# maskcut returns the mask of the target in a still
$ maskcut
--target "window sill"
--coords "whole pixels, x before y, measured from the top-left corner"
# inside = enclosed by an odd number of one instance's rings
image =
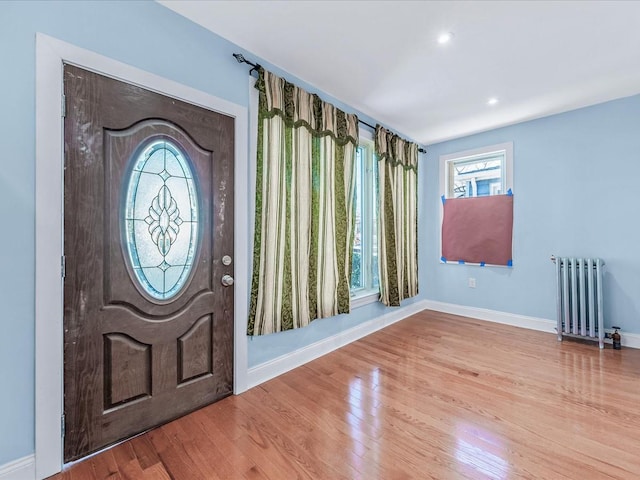
[[[361,307],[368,304],[377,302],[379,299],[379,290],[362,290],[352,293],[351,304],[352,309]]]

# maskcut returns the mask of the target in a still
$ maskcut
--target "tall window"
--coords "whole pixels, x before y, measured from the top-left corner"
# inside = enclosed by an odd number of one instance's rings
[[[378,209],[377,192],[377,163],[374,152],[374,144],[371,134],[360,130],[360,143],[356,153],[355,174],[356,178],[355,197],[355,232],[351,281],[351,291],[352,297],[363,297],[377,293],[379,285],[377,238]]]

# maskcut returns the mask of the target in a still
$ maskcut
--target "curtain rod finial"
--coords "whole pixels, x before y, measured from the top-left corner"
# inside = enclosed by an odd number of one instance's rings
[[[250,76],[253,71],[258,71],[262,68],[260,64],[253,63],[247,60],[242,54],[238,53],[234,53],[233,56],[237,61],[239,63],[245,63],[251,66],[252,67],[250,71],[249,72]]]

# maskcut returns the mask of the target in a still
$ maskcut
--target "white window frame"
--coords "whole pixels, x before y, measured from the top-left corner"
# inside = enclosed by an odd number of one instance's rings
[[[374,246],[371,229],[364,228],[364,219],[371,221],[373,217],[373,212],[375,207],[373,199],[373,195],[366,193],[375,189],[373,171],[377,167],[376,163],[373,133],[367,130],[359,129],[359,148],[364,148],[367,153],[367,157],[364,161],[363,166],[366,170],[363,181],[363,202],[362,207],[363,229],[362,233],[363,237],[363,245],[370,245],[370,247],[362,252],[361,263],[364,268],[363,273],[363,277],[365,281],[365,287],[351,290],[351,307],[354,308],[378,301],[379,297],[379,287],[372,288],[367,286],[373,276],[371,259]]]
[[[450,164],[462,161],[472,160],[475,157],[481,157],[504,152],[505,159],[502,171],[502,176],[506,195],[509,189],[513,189],[513,142],[506,143],[498,144],[479,148],[440,156],[439,158],[440,170],[440,188],[441,194],[448,198],[453,198],[449,195],[450,173]]]
[[[439,171],[440,195],[446,199],[452,198],[449,194],[449,165],[453,162],[494,154],[503,151],[505,152],[505,158],[502,175],[504,183],[505,195],[509,190],[513,190],[513,142],[508,142],[497,144],[459,152],[439,156]],[[442,232],[443,208],[440,208],[440,219],[439,250],[442,264],[451,264],[458,265],[458,262],[450,262],[442,261]],[[479,265],[481,264],[465,263],[465,265]],[[490,265],[493,267],[504,267],[502,266]]]

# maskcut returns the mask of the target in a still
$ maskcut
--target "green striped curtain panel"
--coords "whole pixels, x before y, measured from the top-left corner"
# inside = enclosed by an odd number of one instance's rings
[[[378,236],[380,280],[380,301],[389,306],[399,306],[401,300],[417,295],[418,290],[417,243],[417,173],[418,145],[405,140],[378,125],[375,134],[375,147],[378,158],[379,231]]]
[[[348,114],[262,68],[256,86],[259,92],[255,235],[253,258],[253,271],[248,329],[248,335],[260,335],[307,326],[314,319],[350,312],[350,278],[354,223],[353,192],[356,183],[353,172],[358,138],[358,121],[355,115]]]

